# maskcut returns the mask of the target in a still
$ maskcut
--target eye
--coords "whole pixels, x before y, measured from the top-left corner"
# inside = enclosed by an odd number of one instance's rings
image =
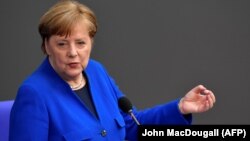
[[[62,42],[57,43],[57,45],[61,47],[62,47],[66,45],[66,43]]]
[[[76,43],[80,45],[85,45],[85,42],[84,41],[80,41]]]

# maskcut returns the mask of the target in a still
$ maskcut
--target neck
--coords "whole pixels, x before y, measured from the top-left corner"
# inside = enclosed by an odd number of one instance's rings
[[[70,84],[71,89],[73,90],[77,90],[81,88],[85,85],[85,83],[83,75],[81,75],[80,82],[79,81],[75,84],[74,85]]]

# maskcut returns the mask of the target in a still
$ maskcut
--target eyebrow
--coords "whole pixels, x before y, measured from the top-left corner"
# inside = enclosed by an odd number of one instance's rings
[[[64,39],[58,39],[57,42],[70,42],[68,40]],[[77,41],[76,42],[82,41],[86,42],[86,39],[82,38],[84,39],[77,39],[73,41]]]
[[[77,39],[74,41],[85,41],[85,39]]]

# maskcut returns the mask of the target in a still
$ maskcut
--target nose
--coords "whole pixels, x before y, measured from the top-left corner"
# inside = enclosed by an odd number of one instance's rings
[[[74,57],[78,56],[77,55],[77,50],[75,45],[71,45],[68,52],[68,56],[73,58]]]

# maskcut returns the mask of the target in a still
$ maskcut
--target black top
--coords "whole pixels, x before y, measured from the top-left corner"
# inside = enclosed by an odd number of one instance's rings
[[[88,84],[86,83],[84,87],[78,90],[73,91],[80,97],[80,98],[85,105],[93,115],[97,118],[98,118],[98,116],[93,102],[90,92]]]

